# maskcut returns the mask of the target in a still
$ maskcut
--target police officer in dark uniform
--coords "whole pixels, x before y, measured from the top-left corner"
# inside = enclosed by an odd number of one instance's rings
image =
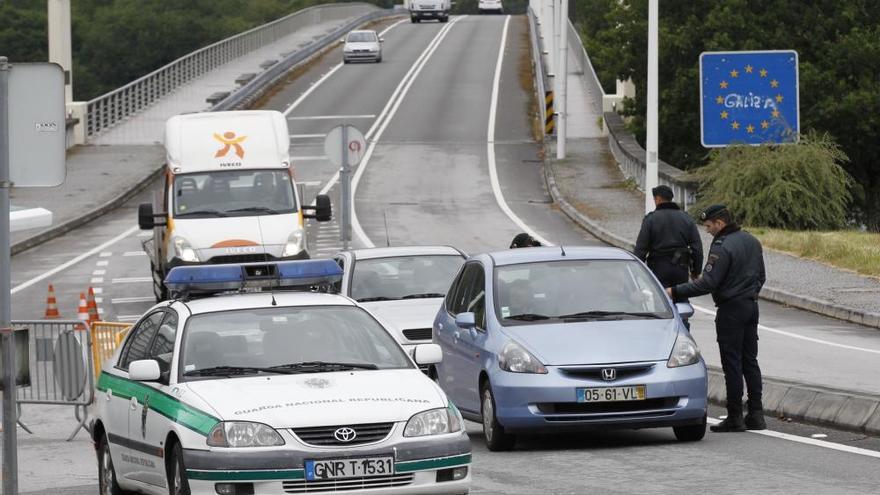
[[[735,223],[725,205],[711,205],[700,214],[700,219],[713,239],[702,276],[695,281],[676,285],[667,289],[672,298],[693,297],[711,293],[717,309],[716,320],[716,329],[727,393],[727,419],[709,429],[716,432],[740,432],[747,429],[761,430],[766,428],[762,405],[762,387],[761,374],[757,359],[758,349],[758,336],[757,332],[759,313],[757,297],[766,279],[761,244],[755,237],[744,231]],[[743,419],[743,376],[748,390],[748,415]]]
[[[673,191],[667,185],[661,185],[652,189],[656,210],[647,214],[643,220],[636,244],[634,254],[648,265],[663,285],[667,287],[689,282],[689,274],[694,280],[700,275],[703,259],[703,249],[698,229],[693,219],[673,202]]]
[[[543,245],[527,233],[520,233],[515,236],[512,241],[509,247],[512,249],[516,248],[533,247],[538,247]]]

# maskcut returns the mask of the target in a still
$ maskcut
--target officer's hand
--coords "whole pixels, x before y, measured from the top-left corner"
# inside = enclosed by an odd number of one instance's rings
[[[696,273],[692,273],[691,272],[690,277],[692,281],[696,281],[700,276],[701,275]]]
[[[673,298],[673,294],[672,289],[671,287],[667,287],[666,290],[667,293],[670,298]]]

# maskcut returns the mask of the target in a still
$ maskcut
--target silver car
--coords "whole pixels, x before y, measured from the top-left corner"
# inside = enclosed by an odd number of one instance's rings
[[[353,61],[370,61],[378,63],[382,61],[382,51],[381,44],[385,40],[378,37],[377,33],[372,30],[356,30],[351,32],[341,41],[344,43],[343,52],[343,60],[346,64]]]

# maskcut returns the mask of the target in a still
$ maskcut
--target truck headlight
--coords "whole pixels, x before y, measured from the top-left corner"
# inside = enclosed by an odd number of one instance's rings
[[[188,262],[198,262],[200,261],[197,253],[186,240],[180,237],[175,237],[172,242],[176,253],[176,256],[183,261]]]
[[[304,230],[295,230],[290,235],[286,243],[282,252],[282,257],[293,256],[300,253],[303,249],[304,237]]]
[[[503,349],[499,357],[499,365],[501,369],[509,372],[520,373],[547,374],[548,372],[545,366],[539,360],[520,345],[514,342],[509,342]]]
[[[264,424],[251,422],[220,422],[210,432],[207,439],[207,445],[217,447],[257,447],[278,446],[286,444],[283,439],[276,430]]]
[[[667,368],[675,368],[694,364],[699,362],[701,354],[695,341],[688,335],[684,333],[679,333],[677,337],[671,353],[667,363]]]
[[[424,411],[411,417],[405,428],[404,437],[417,437],[453,433],[461,430],[463,422],[461,415],[455,406],[451,403],[445,408],[440,408]]]

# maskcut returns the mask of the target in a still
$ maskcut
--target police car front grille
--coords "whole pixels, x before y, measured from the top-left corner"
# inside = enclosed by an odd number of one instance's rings
[[[406,329],[402,331],[403,335],[409,340],[428,340],[432,339],[432,328],[418,328],[414,329]]]
[[[408,473],[389,476],[375,477],[363,477],[337,480],[317,481],[295,480],[297,481],[286,481],[282,482],[282,487],[285,493],[316,493],[350,491],[381,488],[390,488],[404,486],[411,484],[414,478],[414,473]]]
[[[343,446],[358,445],[377,442],[386,438],[390,433],[394,423],[376,423],[374,424],[348,425],[327,426],[323,427],[301,428],[292,429],[293,433],[302,441],[307,444],[318,446]],[[352,440],[348,442],[343,442],[337,439],[334,434],[339,428],[350,428],[356,431],[356,437]]]
[[[249,263],[252,262],[268,262],[277,261],[277,257],[267,254],[261,253],[259,254],[236,255],[220,256],[215,256],[210,259],[208,263],[217,264]]]

